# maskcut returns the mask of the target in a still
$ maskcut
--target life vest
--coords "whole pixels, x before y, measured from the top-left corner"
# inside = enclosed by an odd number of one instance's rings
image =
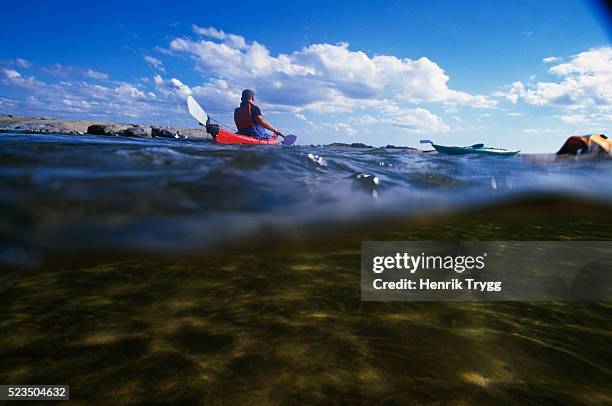
[[[612,142],[609,138],[602,134],[594,134],[589,137],[589,146],[591,149],[595,146],[594,143],[598,146],[604,151],[609,154],[612,154]]]
[[[255,124],[253,121],[251,114],[251,103],[247,101],[246,105],[242,105],[234,110],[234,118],[235,124],[238,130],[245,130],[253,128]]]
[[[612,154],[612,141],[602,134],[591,134],[593,135],[577,136],[571,136],[565,143],[557,153],[558,154],[574,154],[605,151],[608,154]]]

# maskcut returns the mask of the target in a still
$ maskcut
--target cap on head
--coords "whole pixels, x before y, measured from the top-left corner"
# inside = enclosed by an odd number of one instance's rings
[[[253,97],[254,99],[254,93],[253,91],[249,89],[246,89],[242,91],[241,101],[245,102],[250,101]]]

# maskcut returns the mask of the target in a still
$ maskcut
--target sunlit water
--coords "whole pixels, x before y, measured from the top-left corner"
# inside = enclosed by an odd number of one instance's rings
[[[609,240],[612,236],[612,162],[549,156],[485,157],[451,157],[397,150],[308,147],[239,147],[192,141],[2,134],[0,140],[0,232],[2,277],[0,291],[0,383],[70,383],[72,399],[121,403],[161,401],[192,403],[293,403],[334,401],[387,404],[476,403],[608,403],[612,402],[611,303],[361,303],[358,278],[361,240]]]

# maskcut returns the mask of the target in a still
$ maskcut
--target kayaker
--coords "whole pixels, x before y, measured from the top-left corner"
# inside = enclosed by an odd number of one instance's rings
[[[265,130],[267,129],[277,135],[282,135],[282,132],[273,127],[268,121],[263,118],[260,108],[253,104],[254,100],[254,92],[249,89],[245,89],[242,93],[240,107],[236,108],[234,112],[234,120],[239,134],[261,138],[269,138],[270,136]]]
[[[574,136],[569,137],[557,153],[558,154],[569,154],[573,155],[589,153],[592,154],[603,154],[612,155],[612,140],[608,139],[608,137],[602,134],[590,134],[592,135]]]

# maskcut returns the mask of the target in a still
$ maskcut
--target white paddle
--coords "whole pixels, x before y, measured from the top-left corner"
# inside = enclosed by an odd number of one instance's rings
[[[192,96],[187,96],[187,103],[189,112],[202,126],[206,125],[208,118],[207,114]]]

